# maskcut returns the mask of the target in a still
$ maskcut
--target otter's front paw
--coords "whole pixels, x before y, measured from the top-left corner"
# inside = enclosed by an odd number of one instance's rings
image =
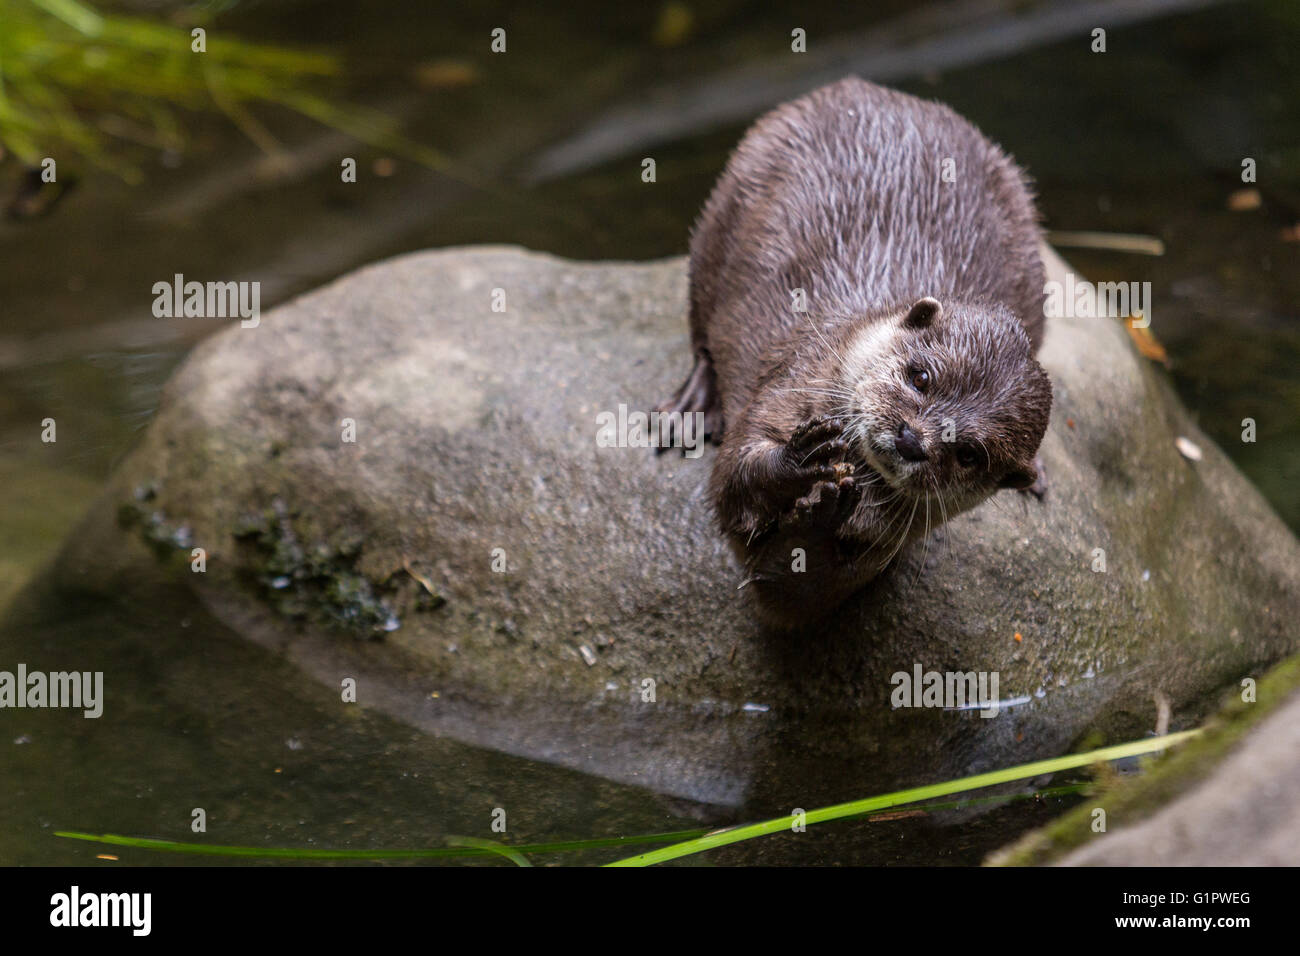
[[[847,461],[849,447],[843,436],[844,423],[839,419],[829,416],[817,416],[803,423],[793,432],[784,449],[787,466],[802,471],[814,471],[828,467],[846,474],[852,470]]]
[[[785,523],[800,500],[808,498],[820,482],[836,488],[842,481],[852,485],[854,467],[848,459],[849,446],[842,437],[843,423],[831,417],[817,417],[802,424],[784,445],[770,444],[734,468],[734,474],[744,478],[743,493],[729,496],[725,491],[718,504],[725,528],[749,542]],[[735,487],[735,478],[725,488]]]
[[[855,503],[854,484],[852,478],[847,476],[831,481],[820,481],[813,485],[807,494],[795,501],[793,506],[781,519],[781,524],[788,532],[813,534],[832,533],[838,530]]]
[[[794,523],[801,524],[818,523],[826,516],[837,512],[840,500],[847,497],[852,490],[854,467],[849,460],[849,445],[843,437],[843,422],[833,417],[819,416],[804,423],[796,429],[782,450],[784,498],[781,509],[783,524]]]

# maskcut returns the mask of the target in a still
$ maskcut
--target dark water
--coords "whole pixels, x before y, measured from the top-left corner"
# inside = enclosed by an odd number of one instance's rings
[[[584,259],[638,259],[683,253],[690,223],[749,116],[727,116],[699,131],[600,157],[565,175],[533,183],[536,157],[627,105],[670,91],[708,88],[719,76],[752,63],[774,77],[791,70],[790,25],[806,28],[812,47],[892,22],[914,4],[800,4],[794,14],[768,3],[689,3],[693,25],[684,43],[656,45],[657,6],[368,3],[236,3],[219,23],[248,37],[339,49],[350,68],[344,94],[403,117],[412,138],[435,145],[458,164],[449,176],[398,159],[387,177],[373,174],[381,150],[339,143],[300,118],[268,109],[264,121],[301,160],[296,175],[260,177],[257,150],[218,117],[188,117],[193,139],[183,157],[140,154],[147,179],[135,188],[91,171],[50,217],[0,228],[0,605],[15,595],[68,532],[157,406],[164,380],[192,344],[217,326],[202,319],[171,323],[150,317],[151,283],[172,276],[261,279],[265,306],[368,262],[412,249],[501,241]],[[126,707],[97,722],[58,712],[0,712],[0,862],[87,862],[99,849],[52,838],[59,827],[188,839],[191,808],[204,806],[221,843],[296,846],[432,846],[448,834],[484,835],[492,807],[508,808],[510,842],[595,837],[730,823],[784,813],[788,807],[699,808],[561,770],[424,737],[370,713],[343,712],[284,663],[228,633],[183,594],[148,583],[106,606],[40,590],[24,595],[0,627],[0,667],[75,653],[79,667],[111,671]],[[1015,154],[1036,178],[1048,229],[1145,233],[1164,239],[1164,256],[1061,250],[1089,278],[1153,283],[1153,331],[1169,352],[1172,381],[1208,432],[1257,484],[1292,528],[1300,526],[1300,306],[1300,191],[1300,4],[1276,1],[1224,4],[1110,30],[1106,54],[1094,54],[1078,34],[956,70],[934,61],[891,82],[952,104]],[[985,853],[1060,810],[1060,801],[1017,803],[943,830],[930,818],[840,824],[713,855],[719,862],[977,862]],[[1229,211],[1243,156],[1258,160],[1258,208]],[[460,81],[419,82],[417,65],[450,60]],[[356,155],[363,179],[350,187],[338,183],[337,156]],[[486,36],[498,24],[509,27],[509,54],[489,56]],[[196,862],[132,850],[109,850],[128,862]],[[657,159],[658,182],[640,182],[640,157]],[[40,421],[58,420],[59,442],[40,443]],[[1258,441],[1241,442],[1241,420],[1257,421]]]
[[[31,669],[73,659],[81,669],[103,671],[108,700],[102,717],[86,720],[79,711],[26,709],[6,712],[0,762],[7,797],[0,805],[0,861],[19,864],[86,864],[105,852],[128,864],[179,865],[221,864],[223,858],[172,854],[55,838],[55,830],[121,834],[187,842],[258,847],[401,850],[444,846],[444,840],[465,837],[523,844],[675,832],[788,814],[789,806],[755,806],[742,811],[697,805],[567,770],[427,736],[372,712],[340,703],[338,691],[304,679],[289,663],[231,634],[182,592],[149,581],[109,602],[69,601],[66,593],[25,595],[0,633],[2,659],[26,661]],[[1045,823],[1074,797],[1009,802],[969,819],[971,811],[949,810],[898,820],[861,820],[732,847],[683,862],[940,864],[977,862],[1020,829]],[[531,856],[534,865],[608,862],[654,846],[633,846]],[[190,831],[194,808],[206,812],[207,833]],[[505,810],[506,834],[490,830],[496,808]]]

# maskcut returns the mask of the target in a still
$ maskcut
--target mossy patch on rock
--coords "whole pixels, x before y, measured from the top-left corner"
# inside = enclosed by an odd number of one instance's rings
[[[1233,692],[1221,710],[1206,723],[1203,734],[1162,755],[1142,761],[1143,773],[1123,775],[1101,768],[1086,801],[1047,826],[1033,832],[990,857],[986,865],[1003,866],[1040,865],[1055,862],[1101,836],[1092,826],[1096,807],[1105,809],[1108,826],[1129,828],[1151,817],[1213,774],[1248,733],[1276,711],[1300,688],[1300,656],[1295,656],[1274,668],[1258,682],[1253,700],[1247,702],[1238,691]],[[1264,800],[1267,795],[1243,790],[1240,794],[1241,801]],[[1210,824],[1224,826],[1223,820]]]
[[[122,529],[134,531],[160,561],[167,561],[177,557],[179,552],[186,551],[193,547],[193,537],[188,524],[169,519],[163,510],[153,505],[157,497],[157,483],[150,482],[137,486],[133,498],[120,504],[117,513],[117,522]]]
[[[446,601],[424,578],[411,573],[419,588],[406,587],[392,575],[374,582],[356,568],[364,542],[360,533],[343,531],[331,541],[304,542],[294,527],[293,515],[282,499],[276,496],[264,510],[246,513],[229,531],[239,550],[239,576],[279,615],[302,623],[315,619],[360,638],[377,640],[402,626],[398,606],[420,611],[435,610]],[[188,523],[170,518],[157,504],[160,482],[152,481],[138,485],[132,499],[118,505],[117,525],[136,534],[160,562],[169,563],[183,556],[188,561],[196,541]],[[406,590],[403,601],[393,599]]]
[[[241,567],[261,595],[276,611],[287,618],[306,619],[316,613],[335,626],[360,637],[378,639],[401,626],[400,619],[380,591],[385,585],[373,583],[355,569],[363,541],[356,534],[343,536],[339,542],[306,544],[299,539],[288,508],[280,498],[275,498],[268,509],[246,515],[232,530],[232,537],[245,549]]]

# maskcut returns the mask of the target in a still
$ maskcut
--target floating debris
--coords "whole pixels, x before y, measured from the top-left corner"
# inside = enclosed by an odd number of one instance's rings
[[[983,711],[985,710],[1011,708],[1025,705],[1031,702],[1031,697],[1027,695],[1021,695],[1011,698],[996,700],[973,701],[959,705],[942,707],[942,711],[949,712]],[[1039,697],[1045,696],[1046,692],[1040,687],[1034,696]]]
[[[444,58],[420,63],[411,71],[412,80],[420,87],[427,90],[460,88],[473,85],[481,80],[481,73],[471,60]]]
[[[1130,316],[1123,322],[1131,340],[1142,356],[1153,361],[1160,362],[1169,368],[1170,362],[1167,352],[1161,343],[1156,339],[1149,326],[1135,325],[1139,318]]]
[[[1061,248],[1084,248],[1158,256],[1164,255],[1165,249],[1163,241],[1157,237],[1147,235],[1115,233],[1092,231],[1062,231],[1048,230],[1046,237],[1048,242],[1053,246]]]
[[[1168,732],[1171,714],[1171,702],[1168,696],[1161,691],[1156,690],[1153,697],[1157,712],[1155,731],[1156,736],[1165,736]]]
[[[1191,461],[1197,462],[1202,460],[1203,454],[1199,446],[1184,436],[1178,436],[1175,441],[1176,448],[1183,457]]]
[[[1243,188],[1230,193],[1227,200],[1227,206],[1228,210],[1236,212],[1256,210],[1262,206],[1262,198],[1258,188]]]

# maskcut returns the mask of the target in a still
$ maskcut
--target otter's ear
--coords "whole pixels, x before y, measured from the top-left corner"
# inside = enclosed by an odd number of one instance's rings
[[[903,326],[912,329],[921,329],[929,327],[942,313],[942,306],[937,300],[931,297],[926,297],[917,301],[911,308],[904,319]]]
[[[1036,483],[1038,476],[1036,469],[1031,465],[1013,467],[999,482],[999,487],[1012,489],[1023,490],[1030,488]]]

